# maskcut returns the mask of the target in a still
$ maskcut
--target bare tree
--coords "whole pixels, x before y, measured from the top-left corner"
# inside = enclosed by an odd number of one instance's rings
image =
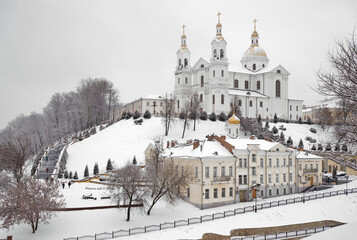
[[[193,119],[194,123],[194,127],[193,129],[195,132],[196,126],[196,122],[200,115],[200,101],[198,95],[199,94],[193,94],[191,97],[190,114],[190,118]]]
[[[0,217],[2,220],[1,227],[8,229],[16,224],[25,223],[31,225],[32,231],[34,234],[38,228],[39,223],[48,223],[51,217],[56,214],[55,210],[61,209],[64,205],[64,201],[61,194],[60,194],[58,181],[40,181],[30,177],[28,178],[23,178],[19,183],[9,183],[12,187],[8,187],[5,195],[0,200]]]
[[[174,119],[172,115],[173,113],[173,103],[174,101],[173,96],[172,94],[168,95],[166,92],[164,99],[164,114],[163,123],[165,127],[165,136],[167,136],[168,135],[171,124],[174,122]]]
[[[316,117],[318,121],[318,124],[320,124],[323,130],[324,130],[326,126],[331,126],[333,123],[333,119],[332,114],[329,108],[327,107],[324,107],[317,109],[316,113]]]
[[[149,151],[146,155],[147,166],[146,169],[146,175],[147,175],[149,179],[156,179],[159,172],[158,173],[160,162],[160,155],[163,153],[164,149],[163,138],[158,136],[154,137],[152,146],[149,150]],[[152,186],[150,190],[151,190],[151,197],[154,197],[154,194],[156,190],[156,186],[157,186],[155,181],[151,181]]]
[[[0,145],[0,168],[8,171],[12,173],[19,183],[24,174],[25,169],[31,164],[29,158],[33,153],[31,144],[29,139],[23,136],[15,138],[16,139]]]
[[[151,201],[150,206],[147,212],[147,215],[150,215],[152,209],[157,202],[163,197],[170,205],[174,205],[180,197],[179,189],[185,189],[190,183],[192,181],[193,175],[192,167],[188,165],[182,166],[180,172],[178,170],[178,166],[174,163],[172,159],[167,159],[164,161],[158,161],[160,163],[153,167],[156,174],[152,175],[148,171],[148,179],[151,184],[151,186],[155,186],[155,188],[152,188],[153,197]]]
[[[189,117],[190,107],[190,103],[187,102],[185,105],[185,106],[180,114],[181,115],[181,119],[183,122],[183,129],[182,138],[184,138],[185,132],[187,127],[189,127],[190,120]]]
[[[144,182],[144,175],[140,167],[131,164],[131,162],[127,162],[124,167],[113,171],[113,176],[112,174],[110,186],[114,189],[113,193],[113,197],[117,202],[119,207],[121,201],[127,206],[127,216],[126,221],[130,221],[130,215],[133,204],[138,203],[142,203],[146,204],[146,199],[148,192],[147,187],[143,186]]]
[[[320,70],[317,72],[318,84],[315,90],[328,100],[336,100],[345,105],[352,105],[356,110],[357,100],[357,42],[355,30],[350,35],[342,40],[335,40],[336,47],[327,53],[327,59],[331,66],[331,70],[329,72]],[[357,143],[357,114],[351,114],[351,119],[343,121],[341,140],[348,143],[355,144]]]

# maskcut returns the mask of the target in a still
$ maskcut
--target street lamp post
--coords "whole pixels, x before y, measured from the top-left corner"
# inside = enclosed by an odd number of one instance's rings
[[[303,189],[303,197],[302,202],[305,203],[305,191],[304,190],[306,189]],[[302,181],[301,183],[303,184],[303,188],[306,188],[304,187],[307,182],[308,181]]]
[[[346,195],[348,195],[348,180],[349,176],[347,175],[345,175],[346,181]]]
[[[252,190],[256,191],[255,192],[255,204],[254,211],[257,212],[257,191],[259,190],[260,184],[253,184],[252,186]]]

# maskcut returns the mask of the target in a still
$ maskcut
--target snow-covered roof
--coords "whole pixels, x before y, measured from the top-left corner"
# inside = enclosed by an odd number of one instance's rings
[[[311,154],[310,153],[306,154],[308,152],[305,152],[301,151],[297,153],[296,157],[299,159],[323,159],[323,157]]]
[[[148,96],[141,98],[144,99],[161,99],[165,98],[161,95],[148,95]]]
[[[269,150],[280,143],[276,142],[271,142],[264,140],[256,139],[258,140],[248,139],[227,139],[226,141],[230,144],[234,146],[236,150],[247,149],[249,143],[250,144],[255,144],[259,145],[259,148],[263,150]]]
[[[216,141],[209,141],[205,140],[205,141],[200,142],[200,146],[193,150],[193,145],[178,145],[180,146],[165,149],[165,151],[163,155],[167,156],[176,157],[214,157],[212,158],[218,157],[216,158],[223,157],[232,157],[233,155],[224,147],[218,142]],[[202,147],[202,152],[201,149],[201,145]]]
[[[268,97],[255,91],[248,90],[234,89],[229,89],[228,92],[229,95],[233,95],[242,96],[246,97],[248,92],[250,93],[249,97],[253,97],[268,98]]]
[[[244,73],[254,75],[271,72],[272,71],[278,68],[283,72],[287,73],[285,74],[290,74],[282,65],[278,64],[276,65],[270,65],[262,69],[255,72],[249,70],[239,65],[237,66],[232,67],[230,70],[230,72]]]

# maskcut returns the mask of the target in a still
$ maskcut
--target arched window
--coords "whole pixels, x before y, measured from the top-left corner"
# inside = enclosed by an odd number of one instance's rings
[[[221,104],[224,104],[224,94],[222,94],[221,97]]]
[[[278,71],[276,72],[280,74],[282,72],[280,70],[276,70]]]
[[[265,66],[265,64],[262,64],[263,69]]]
[[[189,83],[188,82],[188,78],[186,76],[185,80],[185,84]]]
[[[257,90],[260,90],[260,81],[257,81]]]
[[[203,102],[203,96],[204,95],[200,94],[200,102]]]
[[[203,65],[202,63],[201,68],[204,68],[204,64]]]
[[[221,70],[221,77],[224,77],[224,70]]]
[[[244,67],[247,68],[247,65],[245,63]]]
[[[184,60],[184,67],[187,67],[188,63],[188,61],[186,57]]]
[[[249,83],[246,79],[245,84],[245,89],[249,89]]]
[[[201,87],[204,87],[204,76],[202,74],[201,79]]]
[[[224,50],[222,48],[220,51],[220,58],[224,58]]]
[[[212,104],[215,104],[215,95],[212,95]]]
[[[253,45],[254,41],[252,38],[252,43]]]
[[[253,70],[256,70],[256,64],[253,64]]]
[[[238,86],[238,80],[234,80],[234,88],[238,88],[239,84]]]
[[[280,90],[281,86],[280,85],[280,81],[278,80],[276,80],[276,84],[275,89],[276,87],[276,97],[281,97]]]
[[[180,106],[180,102],[181,101],[177,100],[177,107],[179,110]]]
[[[214,49],[213,54],[213,58],[216,59],[217,57],[217,51],[218,50]]]
[[[213,77],[215,77],[215,70],[213,70]]]

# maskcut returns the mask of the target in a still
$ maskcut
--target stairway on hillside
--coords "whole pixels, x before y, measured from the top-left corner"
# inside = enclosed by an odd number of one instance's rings
[[[37,179],[43,179],[50,178],[53,173],[55,168],[61,152],[65,144],[61,143],[58,144],[49,150],[48,154],[46,155],[41,163],[37,172]]]

